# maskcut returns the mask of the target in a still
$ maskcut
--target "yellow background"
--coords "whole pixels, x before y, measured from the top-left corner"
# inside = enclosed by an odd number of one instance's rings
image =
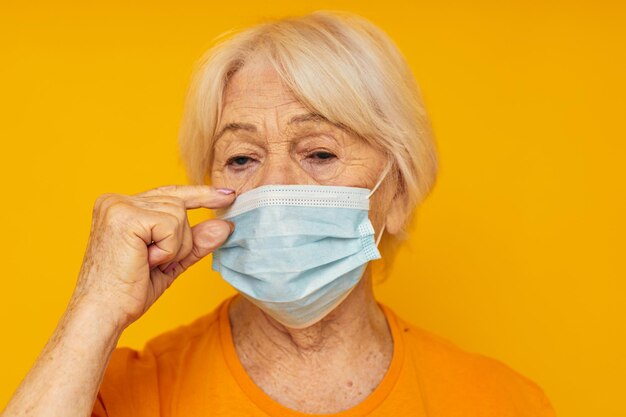
[[[88,236],[92,203],[103,192],[135,193],[161,185],[186,182],[175,144],[184,95],[193,63],[216,35],[231,27],[253,23],[260,18],[302,13],[323,7],[358,12],[384,28],[404,51],[422,87],[437,136],[442,168],[435,190],[423,206],[409,245],[397,257],[391,279],[377,287],[377,296],[405,318],[466,348],[500,359],[541,385],[562,416],[625,416],[626,369],[624,236],[626,140],[624,132],[626,16],[623,2],[539,1],[387,1],[368,4],[362,1],[283,1],[167,2],[115,0],[98,5],[85,2],[2,2],[0,9],[0,121],[2,194],[0,252],[2,256],[0,375],[0,408],[4,405],[50,335],[72,291]],[[184,275],[147,314],[125,332],[120,344],[139,347],[150,337],[209,311],[233,291],[210,270],[209,258]],[[193,211],[192,223],[206,218],[207,212]]]

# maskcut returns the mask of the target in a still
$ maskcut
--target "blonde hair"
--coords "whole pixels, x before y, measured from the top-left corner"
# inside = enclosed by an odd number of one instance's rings
[[[406,215],[405,227],[412,216],[409,215],[429,193],[435,181],[438,163],[432,129],[424,106],[419,87],[403,55],[385,32],[364,18],[347,12],[317,11],[306,15],[266,21],[248,28],[232,30],[217,37],[214,44],[198,61],[187,93],[179,139],[182,157],[191,183],[199,184],[210,183],[213,143],[220,121],[223,105],[223,94],[230,77],[252,57],[261,54],[275,69],[286,84],[304,105],[333,122],[344,126],[385,153],[393,161],[392,176],[397,179]]]

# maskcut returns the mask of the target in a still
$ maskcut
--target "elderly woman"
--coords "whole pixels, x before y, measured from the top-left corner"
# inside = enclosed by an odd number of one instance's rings
[[[552,408],[539,387],[500,362],[461,349],[402,320],[373,297],[370,261],[381,257],[378,242],[386,260],[417,205],[425,198],[434,183],[437,163],[432,135],[419,92],[409,67],[391,39],[363,18],[345,13],[316,12],[305,16],[263,23],[222,40],[202,58],[188,94],[181,133],[182,154],[194,185],[161,187],[134,195],[103,194],[95,203],[91,234],[74,295],[57,329],[2,416],[229,416],[552,416]],[[141,352],[115,346],[123,330],[145,312],[182,272],[211,252],[214,267],[239,293],[197,321],[154,338]],[[190,228],[185,210],[202,207],[217,210],[217,217]]]

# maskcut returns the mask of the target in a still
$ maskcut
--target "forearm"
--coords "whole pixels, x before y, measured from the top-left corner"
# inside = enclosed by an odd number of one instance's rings
[[[111,354],[122,331],[98,309],[94,306],[71,302],[53,334],[33,366],[15,393],[1,416],[5,417],[24,416],[61,416],[68,417],[89,416]]]

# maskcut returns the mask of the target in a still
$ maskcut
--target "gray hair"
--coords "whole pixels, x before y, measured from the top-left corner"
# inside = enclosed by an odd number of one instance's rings
[[[438,165],[437,153],[432,130],[423,102],[419,87],[409,66],[401,52],[385,32],[363,17],[346,12],[317,11],[306,15],[266,21],[247,28],[228,31],[217,37],[216,42],[198,61],[187,93],[179,139],[182,157],[191,183],[209,184],[214,140],[223,108],[223,94],[229,79],[252,55],[261,54],[272,65],[286,84],[304,105],[334,123],[342,125],[387,155],[393,162],[392,169],[398,181],[398,191],[401,195],[408,222],[411,213],[429,193],[435,182]]]

